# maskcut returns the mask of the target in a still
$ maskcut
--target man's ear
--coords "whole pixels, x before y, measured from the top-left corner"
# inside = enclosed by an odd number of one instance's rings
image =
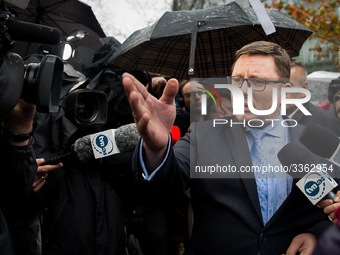
[[[288,83],[285,83],[282,87],[286,88],[290,88],[293,87],[291,83],[287,82]],[[286,93],[286,98],[290,99],[292,94],[293,93],[287,92]]]
[[[308,84],[309,86],[308,81],[304,81],[302,85],[302,89],[303,88],[308,90]]]

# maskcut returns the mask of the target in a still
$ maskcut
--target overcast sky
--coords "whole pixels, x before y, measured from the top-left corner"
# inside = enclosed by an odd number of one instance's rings
[[[80,0],[91,6],[102,28],[107,36],[112,36],[122,43],[127,37],[135,31],[151,24],[157,20],[165,11],[170,10],[172,0]]]

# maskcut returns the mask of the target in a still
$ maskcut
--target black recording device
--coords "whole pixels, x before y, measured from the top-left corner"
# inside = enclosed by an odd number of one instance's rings
[[[3,46],[0,50],[1,51],[0,70],[1,77],[0,94],[0,115],[4,115],[9,111],[15,107],[21,97],[28,102],[35,104],[39,112],[57,112],[59,108],[59,103],[61,90],[63,70],[63,62],[58,56],[52,55],[47,55],[38,63],[30,63],[25,65],[21,56],[15,53],[10,52],[11,46],[16,42],[14,40],[22,40],[32,42],[38,42],[55,44],[59,43],[61,36],[61,32],[55,28],[25,22],[15,21],[6,8],[0,11],[0,16],[3,18],[0,23],[3,28],[0,35],[1,42]]]
[[[67,117],[74,123],[78,126],[83,127],[98,127],[105,124],[107,120],[108,110],[108,100],[106,95],[103,91],[88,89],[77,89],[70,92],[65,99],[63,104],[65,107],[65,112]]]
[[[0,91],[0,114],[3,115],[12,109],[18,102],[21,97],[26,101],[35,104],[39,112],[57,112],[59,107],[59,103],[62,80],[63,64],[59,57],[52,55],[46,55],[40,63],[32,63],[25,65],[22,59],[18,54],[9,52],[4,58],[1,64],[1,73],[7,76],[3,78],[7,81],[2,84]]]

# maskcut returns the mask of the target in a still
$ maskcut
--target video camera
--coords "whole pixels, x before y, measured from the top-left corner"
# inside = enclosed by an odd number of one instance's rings
[[[64,67],[63,87],[61,94],[60,105],[63,109],[68,120],[69,120],[79,128],[94,128],[102,126],[107,122],[108,112],[108,97],[106,93],[101,90],[95,88],[93,85],[103,81],[95,81],[88,78],[82,73],[75,70],[73,66],[65,62]]]
[[[105,124],[107,120],[108,99],[105,93],[101,91],[85,88],[86,82],[82,85],[76,86],[64,95],[68,85],[81,84],[80,80],[85,80],[85,77],[78,76],[79,72],[75,71],[73,67],[66,62],[71,56],[65,57],[65,46],[76,40],[80,40],[87,35],[84,31],[75,31],[68,36],[63,41],[61,32],[56,28],[15,20],[4,4],[3,0],[0,0],[0,116],[2,116],[15,107],[21,97],[28,102],[35,104],[39,113],[55,113],[59,111],[59,106],[63,107],[65,111],[66,117],[79,127],[97,127]],[[31,55],[23,61],[20,55],[15,53],[10,52],[14,44],[12,40],[16,40],[31,43],[40,43],[39,48],[44,54]],[[89,64],[92,60],[93,52],[88,50],[84,52],[78,49],[71,49],[70,54],[74,58],[78,56],[78,60],[83,64],[85,63]],[[5,0],[5,2],[24,9],[28,6],[29,0]]]
[[[55,43],[59,43],[61,36],[61,32],[57,29],[25,22],[15,20],[7,8],[3,1],[0,1],[0,58],[0,115],[2,116],[15,107],[21,97],[26,101],[36,105],[38,111],[43,112],[57,112],[59,108],[60,93],[62,84],[63,64],[62,60],[58,56],[50,55],[46,55],[40,63],[32,63],[25,65],[21,56],[15,53],[10,52],[15,42],[12,40],[22,40],[32,42]],[[16,1],[11,0],[10,3],[14,5]]]
[[[76,90],[69,93],[65,100],[65,111],[68,118],[72,121],[78,126],[83,127],[97,127],[105,124],[107,120],[107,114],[108,106],[107,97],[105,93],[101,91],[97,91],[88,89],[79,89],[81,90]]]
[[[4,78],[7,82],[1,85],[0,92],[0,114],[3,115],[12,109],[18,102],[21,97],[26,101],[35,104],[39,112],[57,112],[59,107],[59,102],[62,79],[63,65],[62,61],[56,56],[50,55],[46,55],[40,63],[31,63],[25,66],[22,59],[18,54],[9,52],[6,55],[1,64],[0,70],[2,75],[7,74]]]

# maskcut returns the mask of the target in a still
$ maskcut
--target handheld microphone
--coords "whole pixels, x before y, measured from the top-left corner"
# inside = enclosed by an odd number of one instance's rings
[[[318,155],[327,159],[331,162],[340,167],[340,142],[339,137],[332,132],[332,131],[327,128],[322,126],[315,123],[309,123],[305,128],[301,134],[299,139],[301,143],[302,143],[312,152]]]
[[[306,150],[293,143],[288,143],[278,152],[278,157],[282,165],[288,174],[294,178],[300,179],[296,184],[302,192],[310,201],[313,205],[317,204],[320,200],[325,199],[329,199],[334,200],[335,194],[332,190],[338,185],[335,181],[324,169],[321,164],[316,164]]]
[[[133,151],[139,142],[140,138],[140,133],[139,135],[135,122],[130,124],[124,125],[116,129],[112,129],[100,132],[82,137],[76,140],[75,142],[71,147],[71,151],[63,155],[55,157],[51,159],[44,162],[43,165],[52,165],[56,164],[60,162],[64,162],[70,159],[75,157],[81,162],[86,163],[92,160],[113,155],[118,153],[125,152],[129,152]]]
[[[61,31],[56,28],[51,27],[27,22],[14,20],[12,19],[7,19],[6,25],[8,28],[8,32],[12,39],[20,41],[26,41],[45,44],[51,44],[55,45],[60,43],[62,36]]]

